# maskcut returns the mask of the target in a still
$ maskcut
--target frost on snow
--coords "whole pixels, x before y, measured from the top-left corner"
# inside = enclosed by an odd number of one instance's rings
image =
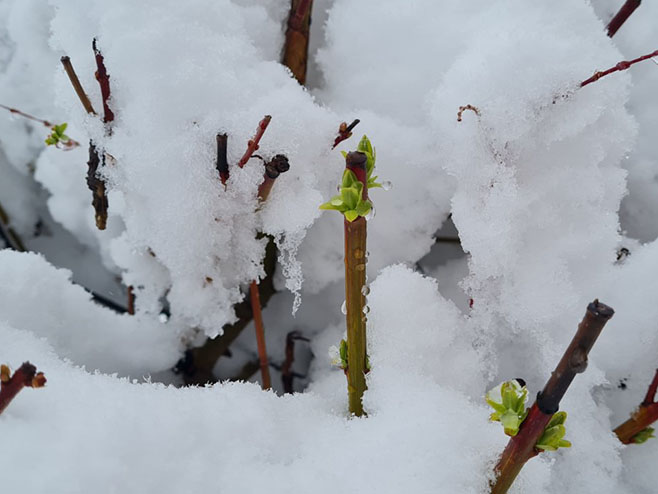
[[[548,3],[478,0],[473,2],[316,0],[314,29],[320,46],[311,52],[317,83],[306,91],[278,61],[290,2],[245,0],[188,1],[0,0],[0,102],[69,125],[66,133],[84,145],[69,152],[43,147],[44,127],[0,114],[0,198],[18,232],[39,247],[54,230],[50,261],[75,244],[66,261],[83,270],[110,272],[93,283],[114,288],[117,277],[136,290],[137,316],[119,315],[96,305],[70,272],[36,254],[0,251],[0,361],[15,368],[28,359],[45,372],[49,383],[43,390],[22,392],[0,418],[0,485],[8,492],[369,492],[486,493],[493,466],[507,439],[489,417],[483,394],[499,382],[522,377],[532,393],[541,388],[573,334],[588,302],[598,297],[617,310],[590,356],[588,371],[574,382],[561,406],[569,412],[569,450],[543,454],[526,465],[510,493],[655,493],[657,441],[624,448],[611,432],[641,400],[655,368],[658,278],[655,86],[658,72],[651,62],[580,89],[578,84],[596,71],[657,48],[658,36],[649,20],[658,9],[649,4],[611,41],[603,30],[618,3],[559,0]],[[378,174],[395,185],[376,197],[377,216],[368,222],[370,291],[368,320],[370,373],[364,402],[368,418],[347,418],[345,378],[324,355],[341,340],[343,223],[317,209],[332,194],[342,168],[340,153],[330,149],[340,122],[358,118],[377,150]],[[265,275],[262,265],[267,240],[257,234],[270,234],[280,250],[276,286],[297,295],[277,294],[264,314],[273,361],[283,359],[282,339],[293,323],[312,332],[312,361],[306,393],[279,397],[246,383],[225,383],[199,389],[163,385],[188,342],[214,336],[237,318],[232,307],[243,299],[244,285]],[[110,74],[114,120],[111,134],[82,108],[58,61],[68,54],[98,111],[101,102],[90,45],[96,37]],[[264,205],[256,199],[264,165],[256,158],[241,169],[236,166],[262,116],[274,116],[257,153],[266,158],[283,152],[292,165]],[[107,230],[96,231],[85,178],[89,138],[114,157],[103,170],[110,206]],[[450,215],[466,255],[426,270],[439,280],[416,272],[438,252],[433,237]],[[229,181],[224,189],[217,176],[215,135],[228,133]],[[249,356],[249,342],[241,335],[234,353]],[[457,109],[468,103],[478,108],[457,122]],[[33,234],[37,218],[46,218],[45,233]],[[338,146],[348,151],[356,145],[356,136]],[[165,308],[172,314],[166,323],[157,317]],[[617,256],[622,247],[631,250],[627,259]]]

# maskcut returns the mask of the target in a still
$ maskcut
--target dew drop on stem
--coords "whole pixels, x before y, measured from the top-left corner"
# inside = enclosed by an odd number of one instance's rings
[[[376,210],[374,206],[372,206],[370,210],[366,215],[365,217],[366,221],[368,221],[374,218],[376,214]]]
[[[381,184],[383,190],[387,191],[392,189],[393,187],[393,185],[391,181],[383,181]]]
[[[362,295],[365,296],[369,295],[370,291],[370,289],[368,285],[363,285],[362,289],[361,290]]]
[[[344,300],[341,306],[341,310],[342,314],[346,315],[347,313],[347,308],[346,301]]]

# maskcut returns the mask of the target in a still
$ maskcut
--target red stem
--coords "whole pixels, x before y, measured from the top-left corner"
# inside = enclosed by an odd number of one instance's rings
[[[603,71],[598,71],[593,74],[590,78],[580,83],[580,87],[583,87],[598,80],[603,77],[615,72],[625,70],[629,68],[633,65],[642,61],[658,56],[658,49],[656,51],[629,61],[622,61],[618,63],[613,67],[607,70]]]
[[[111,95],[110,86],[110,77],[106,69],[103,55],[97,47],[96,40],[94,37],[92,45],[95,54],[95,58],[97,67],[96,78],[99,83],[101,91],[104,115],[103,116],[103,122],[107,124],[114,120],[114,115],[108,104]]]
[[[7,106],[3,104],[0,104],[0,108],[8,110],[9,112],[40,123],[49,128],[50,128],[54,125],[48,121],[31,115],[14,108]]]
[[[352,136],[352,131],[360,121],[359,119],[354,119],[352,123],[348,125],[344,122],[340,124],[338,136],[336,137],[332,147],[333,150],[338,144]]]
[[[42,372],[37,373],[36,367],[28,362],[24,362],[19,369],[14,372],[13,376],[9,377],[7,366],[2,366],[2,381],[0,385],[0,415],[4,411],[19,392],[25,387],[32,387],[36,388],[43,387],[46,382],[46,378]]]
[[[267,355],[266,344],[259,291],[257,281],[251,281],[250,288],[251,303],[253,314],[254,324],[256,332],[258,353],[262,380],[262,388],[266,390],[271,388],[271,380],[269,370],[269,364]]]
[[[658,387],[658,369],[652,381],[649,386],[646,396],[640,406],[633,412],[628,420],[616,428],[614,432],[623,444],[632,444],[636,435],[658,420],[658,403],[655,402],[655,398]]]
[[[607,27],[607,32],[608,36],[612,38],[620,28],[632,14],[641,4],[641,0],[626,0],[626,1],[617,13],[611,20]]]
[[[312,0],[300,0],[296,10],[289,20],[289,28],[295,30],[299,31],[303,29],[303,23],[306,16],[312,3]]]
[[[259,143],[272,118],[270,115],[266,115],[259,123],[256,133],[253,139],[249,140],[247,149],[245,153],[241,159],[238,164],[240,168],[243,168],[255,151],[259,149]]]

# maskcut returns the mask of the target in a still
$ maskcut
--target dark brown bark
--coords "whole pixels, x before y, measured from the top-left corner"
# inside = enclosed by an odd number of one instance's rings
[[[312,4],[313,0],[291,0],[291,8],[285,38],[283,58],[283,64],[289,68],[295,78],[301,85],[305,85],[308,62],[308,49],[310,37],[310,31]]]
[[[135,300],[134,289],[132,285],[127,287],[127,297],[128,301],[127,306],[127,312],[130,316],[135,314]]]
[[[230,175],[228,162],[227,155],[227,147],[228,135],[224,133],[216,135],[217,151],[216,169],[217,169],[220,177],[221,183],[225,186]]]
[[[555,370],[551,375],[542,392],[538,394],[536,400],[519,430],[518,434],[510,439],[495,468],[496,478],[491,485],[491,494],[505,494],[508,490],[527,461],[538,454],[535,446],[552,417],[559,409],[559,404],[576,374],[584,372],[587,366],[588,354],[601,332],[604,326],[614,313],[613,309],[596,300],[589,304],[585,316],[579,325],[576,333]]]
[[[639,407],[631,415],[629,419],[614,430],[620,441],[625,444],[633,443],[634,439],[637,434],[651,425],[658,420],[658,403],[655,402],[656,394],[658,387],[658,370],[656,370],[654,377],[648,388],[647,394]]]
[[[97,115],[90,100],[85,92],[68,56],[61,57],[61,62],[77,95],[87,113],[91,115]]]
[[[87,178],[87,184],[92,193],[92,205],[94,209],[96,226],[100,230],[105,230],[108,216],[108,202],[106,194],[106,186],[104,181],[98,176],[98,172],[101,162],[101,157],[99,151],[94,144],[90,140],[89,151],[89,156]]]
[[[20,391],[25,387],[39,388],[44,386],[46,382],[46,378],[42,372],[37,372],[36,367],[28,362],[24,362],[12,376],[9,376],[9,371],[8,367],[3,365],[0,371],[0,415],[5,410]]]
[[[625,2],[617,13],[611,20],[607,27],[607,32],[609,37],[613,37],[619,29],[627,20],[632,14],[641,4],[641,0],[626,0]]]
[[[1,204],[0,205],[0,238],[2,238],[10,249],[20,252],[25,252],[26,249],[19,235],[11,228],[9,218]]]
[[[293,385],[295,374],[292,369],[295,356],[295,344],[296,340],[309,341],[308,338],[303,337],[298,331],[291,331],[286,335],[285,359],[281,367],[281,375],[284,392],[290,394],[294,392],[294,389]]]

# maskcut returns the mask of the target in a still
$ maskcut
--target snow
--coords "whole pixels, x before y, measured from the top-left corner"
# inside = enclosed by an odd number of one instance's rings
[[[308,90],[299,86],[279,62],[289,1],[191,0],[187,2],[72,0],[0,0],[0,102],[54,122],[69,122],[67,133],[83,145],[67,153],[42,145],[48,130],[36,123],[0,114],[0,201],[29,248],[46,255],[0,251],[0,361],[16,367],[28,359],[48,376],[45,389],[25,389],[0,418],[2,486],[10,492],[337,492],[486,492],[494,464],[507,441],[498,424],[489,423],[484,393],[505,379],[524,378],[531,398],[542,387],[572,337],[588,303],[597,297],[617,310],[590,355],[587,372],[577,377],[562,403],[571,448],[543,454],[526,464],[510,494],[653,493],[658,479],[651,465],[657,442],[623,447],[611,432],[640,403],[655,369],[658,266],[654,87],[658,73],[650,61],[578,88],[593,72],[654,50],[657,39],[650,19],[657,7],[644,4],[611,41],[603,28],[620,3],[489,1],[460,2],[315,1]],[[331,366],[327,350],[344,336],[342,218],[317,210],[334,192],[344,166],[339,150],[351,150],[364,132],[377,149],[377,175],[394,187],[372,195],[378,215],[368,221],[369,361],[366,419],[348,418],[344,372]],[[285,334],[297,329],[310,339],[296,359],[298,394],[279,396],[250,383],[227,382],[205,387],[173,387],[179,380],[169,372],[189,344],[220,334],[250,281],[262,278],[266,236],[271,234],[280,250],[274,285],[280,290],[264,311],[268,350],[274,365],[283,362]],[[116,120],[108,127],[84,112],[58,61],[67,53],[97,111],[102,107],[90,40],[95,37],[106,59]],[[265,114],[273,116],[257,153],[265,158],[283,152],[292,163],[263,205],[255,197],[265,169],[257,158],[241,169],[235,166]],[[96,230],[85,177],[90,138],[111,156],[103,169],[110,205],[107,231]],[[214,373],[227,378],[255,357],[253,327],[249,325],[219,362]],[[136,292],[137,315],[120,315],[98,305],[79,283],[122,300],[118,279]],[[227,132],[231,179],[222,187],[215,166],[215,134]],[[330,150],[340,122],[361,119],[353,138]],[[435,237],[459,235],[460,246],[435,242]],[[457,122],[458,107],[469,104],[477,107]],[[629,248],[630,256],[617,260],[621,247]]]

